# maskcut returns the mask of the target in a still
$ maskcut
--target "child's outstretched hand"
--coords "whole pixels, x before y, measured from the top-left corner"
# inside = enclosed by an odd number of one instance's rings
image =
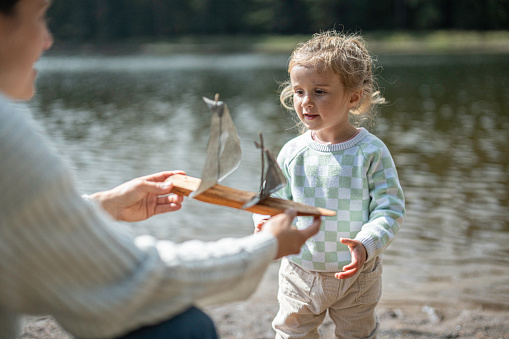
[[[348,246],[351,253],[352,262],[349,264],[343,267],[343,271],[335,274],[336,279],[344,279],[349,278],[353,276],[362,268],[364,264],[367,259],[367,254],[366,250],[364,246],[360,241],[347,238],[340,238],[340,242]]]

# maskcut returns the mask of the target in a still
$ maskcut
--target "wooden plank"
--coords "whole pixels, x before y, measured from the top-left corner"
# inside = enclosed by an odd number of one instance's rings
[[[283,212],[289,208],[294,208],[299,216],[313,216],[317,215],[328,216],[332,216],[337,215],[335,211],[303,204],[292,201],[270,197],[245,210],[254,213],[268,215],[275,215]],[[194,199],[205,202],[218,205],[226,206],[242,210],[242,206],[256,194],[255,192],[245,191],[217,184],[194,198]],[[199,187],[201,180],[198,178],[182,175],[173,175],[167,179],[172,181],[173,185],[172,193],[187,196]]]

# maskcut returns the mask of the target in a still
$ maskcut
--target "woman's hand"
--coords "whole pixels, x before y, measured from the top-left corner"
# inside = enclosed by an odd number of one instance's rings
[[[358,270],[362,269],[367,258],[367,252],[364,246],[360,241],[347,238],[341,238],[340,242],[348,246],[351,253],[352,262],[349,264],[343,267],[343,271],[335,274],[336,279],[346,279],[351,277],[355,275]]]
[[[319,231],[321,224],[321,218],[318,216],[314,217],[313,223],[308,228],[301,230],[296,229],[292,224],[292,222],[296,215],[295,210],[290,209],[267,220],[261,227],[261,232],[270,232],[275,236],[278,242],[278,251],[275,258],[276,259],[292,254],[298,254],[302,246],[308,238],[314,235]]]
[[[168,195],[173,187],[171,181],[165,182],[168,177],[177,174],[186,174],[182,171],[166,171],[134,179],[118,186],[108,191],[100,192],[94,194],[90,196],[91,199],[99,202],[103,209],[111,215],[115,220],[133,222],[148,219],[154,215],[179,210],[183,201],[183,196],[175,195]]]

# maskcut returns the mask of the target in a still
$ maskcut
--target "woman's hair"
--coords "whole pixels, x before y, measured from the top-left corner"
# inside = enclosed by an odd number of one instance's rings
[[[288,67],[288,73],[296,65],[312,67],[318,72],[326,72],[331,71],[338,75],[347,93],[360,89],[364,90],[358,105],[350,110],[349,115],[353,124],[359,125],[364,121],[375,116],[375,105],[385,103],[385,100],[377,89],[377,85],[373,76],[374,60],[366,48],[364,39],[359,34],[345,34],[332,30],[317,33],[308,41],[299,43],[295,48],[290,57]],[[289,80],[281,85],[280,102],[286,108],[293,111],[293,89]]]
[[[0,14],[9,15],[13,13],[15,5],[17,4],[19,0],[0,0]]]

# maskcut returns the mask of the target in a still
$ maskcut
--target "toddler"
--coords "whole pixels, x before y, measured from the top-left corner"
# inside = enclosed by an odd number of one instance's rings
[[[344,34],[333,30],[314,35],[309,41],[297,45],[290,58],[288,68],[290,79],[282,90],[280,98],[284,107],[295,111],[305,132],[288,142],[279,153],[278,162],[288,182],[287,186],[276,193],[277,197],[338,211],[336,216],[324,218],[320,231],[306,242],[299,254],[283,258],[279,274],[279,310],[273,322],[276,338],[319,338],[318,328],[323,321],[327,311],[335,323],[335,338],[376,338],[379,328],[375,308],[381,296],[382,253],[394,238],[402,224],[405,212],[403,193],[391,154],[383,142],[364,128],[356,127],[357,123],[373,115],[374,107],[385,101],[376,88],[372,70],[373,61],[361,36]],[[310,225],[312,218],[298,217],[296,227],[302,230]],[[260,229],[267,216],[254,215],[256,230]]]

